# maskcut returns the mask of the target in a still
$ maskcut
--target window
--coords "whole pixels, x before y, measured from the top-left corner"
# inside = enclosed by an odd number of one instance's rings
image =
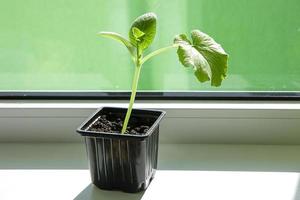
[[[199,0],[157,0],[153,1],[139,0],[128,1],[112,0],[87,0],[83,1],[65,0],[29,0],[25,1],[6,1],[1,4],[0,22],[1,26],[0,37],[0,91],[126,91],[130,89],[133,72],[133,67],[126,50],[113,41],[97,37],[96,33],[101,30],[108,30],[127,35],[129,24],[136,17],[145,12],[150,11],[156,12],[159,18],[158,31],[152,50],[171,44],[174,35],[193,29],[200,29],[214,37],[225,49],[230,54],[229,67],[229,76],[220,88],[212,88],[207,84],[199,84],[189,70],[179,64],[174,50],[161,55],[144,65],[140,81],[139,89],[147,91],[244,91],[299,92],[300,84],[300,26],[299,22],[300,14],[300,4],[298,0],[254,0],[250,1],[242,0],[211,1]]]

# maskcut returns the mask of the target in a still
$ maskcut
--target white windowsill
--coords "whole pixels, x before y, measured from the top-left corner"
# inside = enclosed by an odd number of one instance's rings
[[[0,199],[7,200],[28,199],[34,200],[45,199],[66,199],[85,200],[108,199],[121,200],[186,199],[196,199],[219,200],[221,195],[221,199],[236,200],[265,200],[269,199],[276,200],[297,200],[300,196],[300,181],[299,177],[300,167],[300,146],[243,145],[210,145],[188,144],[163,144],[159,146],[159,153],[158,170],[154,179],[146,192],[131,194],[115,191],[105,191],[97,188],[91,184],[84,143],[0,143]]]
[[[300,195],[299,179],[300,165],[299,157],[300,153],[300,102],[215,102],[207,101],[175,102],[171,101],[137,102],[135,106],[139,108],[152,108],[166,110],[167,115],[160,127],[159,163],[157,175],[145,193],[129,194],[117,191],[103,191],[90,184],[90,180],[85,149],[82,139],[75,131],[78,125],[97,108],[104,106],[117,106],[126,107],[128,102],[88,101],[48,101],[13,101],[5,102],[1,101],[0,106],[0,170],[0,198],[9,200],[21,198],[26,199],[57,199],[61,197],[65,199],[87,200],[102,199],[128,200],[177,199],[196,199],[201,198],[213,200],[220,199],[219,193],[224,199],[237,200],[244,199],[267,200],[296,200]],[[198,192],[202,190],[207,192]]]
[[[241,101],[136,101],[135,108],[145,108],[166,110],[167,114],[160,127],[160,143],[196,143],[219,144],[259,144],[282,145],[296,145],[300,144],[300,137],[299,133],[300,127],[300,102],[295,101],[289,102],[279,102],[253,101],[249,102]],[[81,137],[74,131],[90,114],[94,113],[97,108],[105,106],[127,107],[127,101],[0,101],[0,125],[1,129],[0,142],[77,142],[81,141]]]

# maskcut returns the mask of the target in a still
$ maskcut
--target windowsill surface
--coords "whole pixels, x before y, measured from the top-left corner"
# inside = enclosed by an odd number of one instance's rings
[[[234,200],[239,199],[245,200],[249,199],[262,200],[270,199],[275,200],[297,200],[299,196],[299,179],[300,165],[300,146],[245,145],[210,145],[188,144],[163,144],[159,146],[159,167],[155,178],[145,193],[129,194],[100,190],[90,184],[89,172],[83,143],[1,143],[0,148],[0,194],[6,194],[9,200],[9,195],[16,196],[21,193],[23,199],[59,199],[59,197],[69,197],[77,200],[102,199],[129,200],[141,199],[145,200],[156,199],[197,199],[226,199]],[[6,183],[13,183],[12,186]]]

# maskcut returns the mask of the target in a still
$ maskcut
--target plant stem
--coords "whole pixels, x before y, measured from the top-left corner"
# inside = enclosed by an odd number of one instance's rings
[[[133,78],[131,95],[129,104],[125,118],[122,129],[121,134],[123,134],[126,132],[128,124],[132,110],[136,95],[139,78],[140,73],[142,65],[142,64],[154,56],[155,56],[161,53],[170,49],[178,47],[178,45],[177,44],[173,44],[173,45],[159,49],[149,54],[143,58],[142,57],[142,51],[141,53],[138,45],[137,47],[135,65],[136,65],[135,70],[134,78]]]
[[[173,44],[173,45],[158,49],[152,52],[146,56],[141,60],[141,65],[151,58],[161,53],[171,49],[174,48],[176,48],[180,45],[176,44]]]
[[[142,65],[140,63],[141,56],[138,50],[137,53],[136,64],[134,76],[132,84],[132,90],[129,104],[126,115],[123,125],[122,129],[121,134],[124,134],[127,128],[130,117],[132,110],[133,105],[135,100],[139,78],[140,73]]]

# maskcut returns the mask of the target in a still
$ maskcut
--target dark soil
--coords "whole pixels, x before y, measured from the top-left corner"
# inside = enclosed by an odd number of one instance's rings
[[[113,113],[108,113],[102,115],[97,118],[94,122],[88,129],[88,131],[102,132],[111,133],[120,133],[122,129],[123,124],[124,116],[119,116]],[[153,123],[152,121],[148,119],[144,119],[132,116],[131,117],[125,133],[125,134],[138,135],[142,135],[146,134],[149,129],[152,125]]]

